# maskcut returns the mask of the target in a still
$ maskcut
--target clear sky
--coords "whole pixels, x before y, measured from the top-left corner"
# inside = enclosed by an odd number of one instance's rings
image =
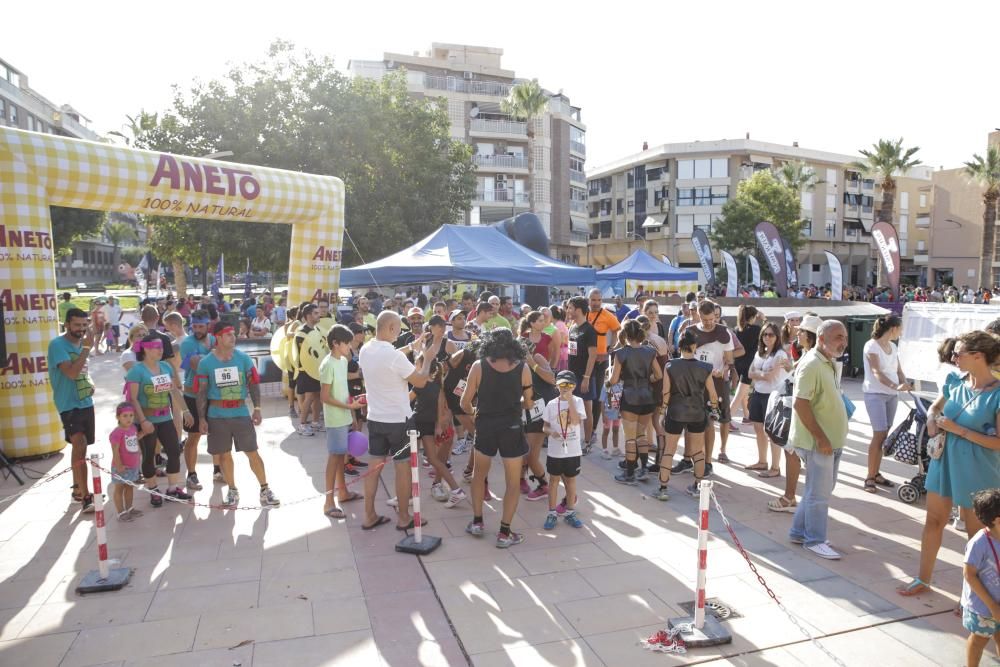
[[[822,3],[806,2],[558,2],[509,0],[500,3],[379,1],[351,3],[291,0],[281,2],[182,0],[161,4],[115,0],[88,3],[53,0],[41,7],[24,2],[7,4],[0,27],[0,55],[28,74],[30,85],[57,104],[69,103],[93,120],[92,128],[102,133],[122,127],[126,114],[169,107],[172,85],[221,76],[229,64],[259,59],[277,37],[334,58],[342,69],[350,59],[381,59],[383,52],[425,51],[433,41],[503,47],[503,65],[555,92],[561,88],[581,110],[587,127],[588,167],[595,167],[640,150],[642,144],[743,137],[747,131],[755,139],[850,154],[880,138],[904,137],[906,145],[918,145],[925,165],[955,167],[984,149],[988,132],[1000,126],[999,41],[1000,3],[991,1]]]

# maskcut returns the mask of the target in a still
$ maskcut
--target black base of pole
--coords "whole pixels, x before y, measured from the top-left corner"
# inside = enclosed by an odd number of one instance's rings
[[[704,626],[700,630],[694,627],[694,617],[685,617],[670,619],[667,626],[671,629],[681,625],[690,625],[691,632],[682,632],[679,636],[687,646],[693,648],[719,645],[732,643],[732,634],[723,627],[713,615],[706,612]]]
[[[408,553],[418,555],[427,555],[434,551],[442,543],[442,538],[424,534],[421,541],[417,542],[414,536],[409,535],[403,539],[394,547],[397,552]]]
[[[99,570],[91,570],[82,578],[76,589],[77,594],[82,594],[112,591],[119,590],[128,584],[133,570],[130,568],[110,568],[107,579],[101,579]]]

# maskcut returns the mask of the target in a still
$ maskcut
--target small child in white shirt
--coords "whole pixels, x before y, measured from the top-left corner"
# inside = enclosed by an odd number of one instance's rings
[[[545,530],[553,530],[558,522],[557,503],[560,479],[566,490],[564,520],[576,529],[584,526],[576,511],[576,478],[580,471],[582,452],[582,423],[586,415],[583,399],[573,395],[577,380],[573,371],[563,370],[556,375],[556,384],[559,390],[559,396],[548,403],[543,413],[544,431],[548,436],[546,468],[549,475],[549,510],[544,525]]]

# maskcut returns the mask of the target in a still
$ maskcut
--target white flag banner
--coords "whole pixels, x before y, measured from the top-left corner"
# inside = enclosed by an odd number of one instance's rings
[[[720,251],[725,263],[727,274],[727,281],[726,296],[732,298],[738,297],[738,278],[736,261],[730,253],[725,251]]]
[[[831,278],[831,300],[840,301],[843,297],[843,290],[842,267],[838,258],[831,251],[824,251],[829,263]]]
[[[667,255],[661,255],[662,262],[668,265],[668,266],[672,266],[672,264]]]
[[[752,255],[748,256],[751,268],[751,284],[760,289],[761,282],[760,275],[760,267],[757,258]]]

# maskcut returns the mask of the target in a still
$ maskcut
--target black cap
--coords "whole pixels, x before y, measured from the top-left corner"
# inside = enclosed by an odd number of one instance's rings
[[[570,384],[577,385],[577,379],[575,375],[572,371],[568,370],[564,370],[559,372],[556,376],[556,384],[564,384],[568,383]]]

